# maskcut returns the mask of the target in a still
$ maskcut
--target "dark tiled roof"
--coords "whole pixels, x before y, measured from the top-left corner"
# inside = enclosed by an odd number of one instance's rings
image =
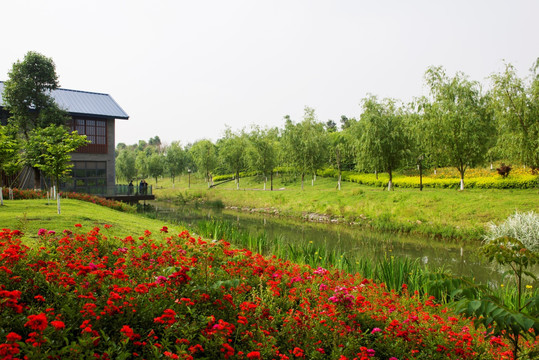
[[[122,119],[128,119],[129,117],[125,112],[114,100],[111,96],[107,94],[81,91],[58,88],[50,93],[55,100],[59,107],[63,109],[72,115],[78,115]],[[4,83],[0,81],[0,108],[3,102],[2,95],[4,87]]]

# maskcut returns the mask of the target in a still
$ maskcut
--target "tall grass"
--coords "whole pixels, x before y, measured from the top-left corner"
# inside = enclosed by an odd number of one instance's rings
[[[401,291],[404,285],[411,292],[417,292],[423,296],[432,296],[440,303],[449,303],[456,300],[465,295],[479,297],[486,294],[503,299],[505,303],[510,304],[514,302],[517,296],[515,288],[511,286],[489,287],[485,285],[476,285],[471,278],[453,276],[447,269],[442,268],[432,269],[421,263],[420,259],[412,259],[405,257],[385,256],[379,260],[356,253],[339,249],[338,245],[328,246],[318,246],[309,241],[303,240],[292,242],[281,235],[271,240],[266,231],[261,231],[254,233],[241,229],[233,222],[217,220],[201,220],[195,226],[195,230],[199,235],[217,240],[224,239],[239,247],[244,247],[252,251],[268,255],[270,254],[297,263],[305,264],[315,267],[335,267],[349,273],[359,273],[364,277],[386,285],[389,290]],[[539,295],[538,289],[528,289],[526,299]]]
[[[195,226],[195,230],[199,235],[214,239],[224,239],[239,247],[244,247],[263,254],[269,254],[298,263],[305,264],[315,267],[335,267],[349,273],[359,273],[366,278],[385,283],[389,290],[400,291],[405,283],[409,291],[417,291],[422,294],[437,295],[438,299],[445,301],[452,289],[440,290],[430,286],[428,280],[432,278],[439,279],[450,279],[451,275],[444,268],[432,270],[425,266],[417,259],[413,260],[409,258],[393,257],[385,257],[378,260],[356,253],[347,252],[336,246],[318,246],[309,241],[290,242],[281,236],[271,240],[265,231],[253,233],[239,229],[233,222],[211,220],[201,220]],[[440,287],[437,283],[432,284]]]

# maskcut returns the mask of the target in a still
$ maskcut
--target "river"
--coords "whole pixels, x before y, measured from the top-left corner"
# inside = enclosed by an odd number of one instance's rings
[[[430,268],[436,268],[443,267],[456,275],[462,275],[474,278],[476,282],[495,285],[500,284],[503,270],[495,268],[484,260],[477,252],[480,243],[474,242],[439,240],[425,237],[375,231],[362,227],[348,225],[305,222],[284,219],[269,215],[254,214],[223,209],[182,206],[177,206],[172,203],[153,201],[149,210],[152,216],[161,219],[166,219],[192,228],[199,220],[221,220],[233,222],[241,229],[254,233],[265,231],[270,239],[280,237],[287,242],[308,241],[318,246],[322,246],[348,253],[359,252],[363,255],[373,259],[391,256],[417,258]],[[233,244],[233,239],[225,239]]]

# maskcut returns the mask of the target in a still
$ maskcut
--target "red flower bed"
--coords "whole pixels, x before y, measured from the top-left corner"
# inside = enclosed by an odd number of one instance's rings
[[[0,335],[0,355],[4,358],[79,358],[112,359],[118,358],[229,359],[507,359],[512,357],[506,343],[500,338],[484,339],[483,334],[473,328],[469,320],[456,317],[447,309],[412,294],[387,291],[384,285],[332,269],[313,268],[232,248],[226,241],[209,242],[191,237],[187,232],[171,237],[162,228],[157,239],[148,231],[141,237],[109,238],[96,227],[85,234],[77,227],[60,235],[46,230],[39,236],[39,244],[31,248],[20,242],[20,231],[5,229],[0,233]]]

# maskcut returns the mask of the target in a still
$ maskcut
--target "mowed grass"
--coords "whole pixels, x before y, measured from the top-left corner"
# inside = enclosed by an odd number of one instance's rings
[[[154,186],[154,194],[161,199],[176,199],[181,192],[184,198],[198,198],[205,201],[221,201],[227,206],[234,206],[272,212],[277,208],[280,215],[299,218],[311,213],[323,214],[349,222],[356,222],[384,230],[394,230],[408,232],[415,232],[445,237],[479,238],[489,222],[500,222],[516,211],[539,211],[539,189],[466,189],[462,191],[447,189],[425,188],[421,192],[417,189],[399,188],[389,192],[383,188],[371,187],[343,181],[340,192],[335,179],[318,177],[312,187],[310,178],[305,181],[303,191],[299,179],[285,181],[280,177],[274,179],[274,191],[269,191],[269,181],[265,192],[262,179],[254,177],[240,179],[240,190],[236,190],[236,184],[232,181],[209,189],[205,181],[191,174],[191,188],[188,188],[188,176],[183,176],[177,180],[173,189],[170,179],[160,179],[156,186],[155,181],[151,182]]]
[[[138,215],[117,211],[91,203],[77,200],[61,199],[61,215],[57,214],[56,202],[38,199],[40,200],[4,200],[4,206],[0,206],[0,228],[18,229],[24,233],[24,240],[32,240],[38,238],[37,234],[40,229],[52,230],[58,233],[66,229],[74,230],[74,224],[82,224],[82,231],[88,231],[95,227],[99,227],[106,235],[121,237],[143,235],[145,230],[157,232],[164,226],[168,226],[172,233],[178,233],[182,231],[183,227],[160,220],[149,219]],[[105,224],[112,226],[108,229],[104,229]]]

